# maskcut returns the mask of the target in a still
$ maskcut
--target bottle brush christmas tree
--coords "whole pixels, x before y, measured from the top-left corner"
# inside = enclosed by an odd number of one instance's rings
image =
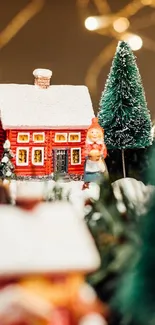
[[[3,179],[10,179],[13,175],[14,166],[11,161],[11,158],[13,158],[13,156],[12,152],[10,148],[10,141],[8,140],[6,140],[3,146],[4,150],[3,156],[0,163],[0,177]]]
[[[122,150],[123,175],[126,176],[125,168],[124,153],[124,149],[144,148],[150,146],[152,141],[151,138],[151,123],[150,114],[147,105],[141,79],[134,55],[129,45],[123,41],[119,41],[110,72],[103,92],[101,97],[98,117],[100,125],[105,129],[105,142],[108,149],[118,149]]]

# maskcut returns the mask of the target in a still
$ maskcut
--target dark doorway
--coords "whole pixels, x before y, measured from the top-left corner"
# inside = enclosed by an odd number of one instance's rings
[[[65,149],[55,149],[54,151],[53,149],[54,165],[54,172],[61,173],[66,173],[68,168],[68,157],[67,150]]]

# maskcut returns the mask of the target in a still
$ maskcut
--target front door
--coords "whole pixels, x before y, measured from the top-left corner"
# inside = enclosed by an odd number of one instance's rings
[[[68,159],[67,150],[65,149],[55,149],[54,151],[53,149],[54,165],[54,172],[61,173],[66,173],[67,171],[67,165]]]

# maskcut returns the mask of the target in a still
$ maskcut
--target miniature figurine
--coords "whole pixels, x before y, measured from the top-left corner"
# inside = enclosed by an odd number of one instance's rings
[[[106,146],[104,142],[104,131],[100,126],[98,123],[98,118],[94,118],[93,117],[91,126],[88,129],[86,139],[85,155],[86,157],[85,163],[84,184],[83,189],[88,188],[90,182],[95,182],[99,180],[101,176],[101,173],[107,175],[107,168],[104,160],[107,156],[107,150]]]

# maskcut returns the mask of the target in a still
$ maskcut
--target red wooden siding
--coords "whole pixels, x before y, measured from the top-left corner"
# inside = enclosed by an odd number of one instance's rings
[[[19,129],[20,130],[7,130],[7,139],[9,139],[11,143],[11,148],[15,156],[13,159],[13,163],[15,164],[15,174],[19,175],[28,176],[38,176],[49,175],[54,172],[53,159],[53,149],[67,149],[68,153],[68,174],[83,174],[84,170],[84,162],[85,158],[84,151],[86,132],[86,130],[82,130],[78,129],[71,130],[65,129],[67,130],[26,130],[28,129],[23,130]],[[16,166],[16,152],[18,147],[29,147],[29,162],[28,166]],[[69,133],[81,133],[81,142],[69,142],[67,136],[67,142],[55,142],[55,133],[67,133],[69,136]],[[36,166],[32,164],[32,148],[36,147],[44,148],[44,166]],[[71,165],[71,148],[81,148],[81,164]],[[17,143],[17,137],[19,132],[24,133],[30,133],[30,138],[28,143]],[[42,143],[33,143],[33,133],[41,133],[45,131],[45,141]]]
[[[38,175],[42,176],[50,173],[49,167],[48,164],[48,157],[49,151],[48,153],[49,147],[48,149],[49,130],[45,131],[45,142],[41,143],[34,143],[33,140],[33,133],[42,132],[44,131],[40,130],[33,130],[35,131],[27,130],[10,130],[8,131],[7,132],[7,138],[10,140],[11,144],[11,148],[15,157],[13,158],[13,162],[15,166],[15,174],[19,175],[30,176],[38,176]],[[16,166],[16,154],[17,148],[21,148],[20,147],[24,148],[25,147],[29,147],[29,162],[28,166]],[[42,166],[36,166],[32,164],[32,148],[34,148],[37,147],[44,148],[44,165]],[[30,132],[30,139],[29,143],[18,143],[17,140],[18,132],[26,133]]]
[[[0,121],[0,160],[1,160],[3,153],[3,145],[5,141],[6,137],[5,131],[3,130],[1,120]]]
[[[52,130],[50,130],[49,133],[49,137],[47,141],[48,149],[47,158],[48,160],[47,175],[50,175],[53,171],[53,164],[52,149]]]

